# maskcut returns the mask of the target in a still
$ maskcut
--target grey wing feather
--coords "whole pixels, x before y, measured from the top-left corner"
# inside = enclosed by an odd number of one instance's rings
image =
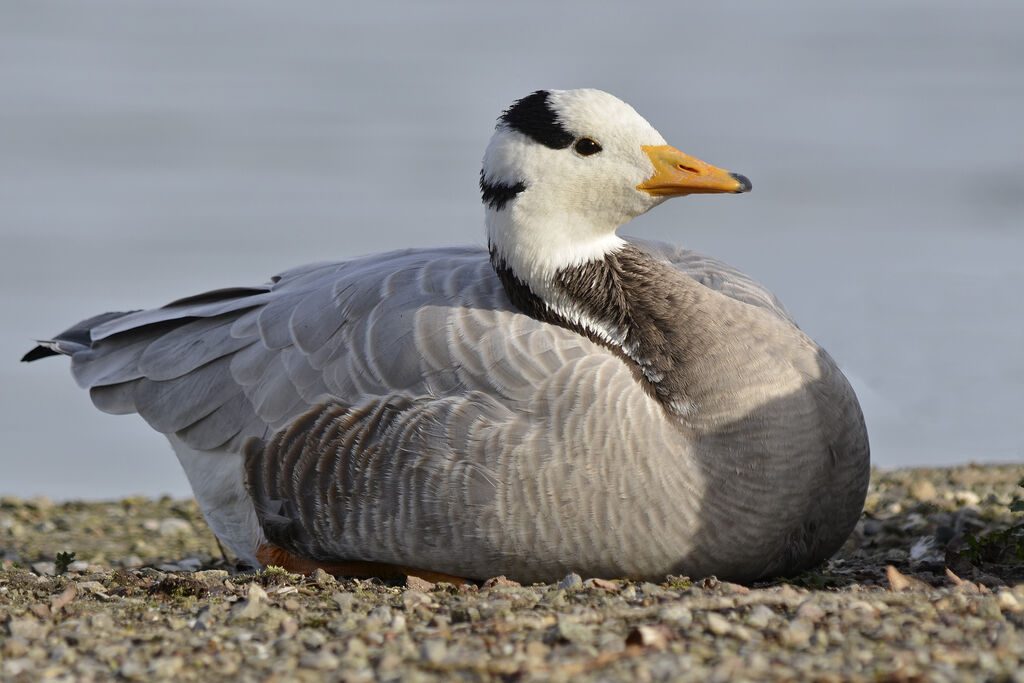
[[[155,429],[178,437],[195,449],[236,448],[249,436],[266,437],[312,406],[333,398],[348,402],[399,391],[411,396],[444,396],[479,390],[513,403],[530,394],[534,386],[568,361],[599,348],[579,335],[541,324],[511,309],[482,249],[405,250],[341,263],[319,264],[289,270],[264,287],[225,289],[182,299],[162,308],[97,318],[90,348],[80,343],[72,351],[74,374],[102,411],[121,413],[136,411]]]
[[[174,328],[148,344],[138,359],[138,371],[143,376],[156,381],[173,379],[184,375],[216,359],[232,353],[253,343],[253,339],[233,337],[231,328],[236,318],[229,313],[213,318],[201,318]]]
[[[269,285],[266,290],[253,288],[258,294],[240,297],[233,297],[222,301],[206,299],[204,294],[180,300],[186,302],[194,300],[200,303],[173,305],[130,313],[91,328],[91,339],[95,342],[120,333],[136,330],[152,324],[198,317],[213,317],[223,314],[244,310],[263,303],[269,299]]]
[[[238,393],[239,387],[230,377],[230,356],[225,356],[203,366],[183,377],[172,380],[159,381],[143,378],[136,381],[135,396],[135,407],[139,414],[155,429],[163,433],[173,433],[186,428],[215,411]]]
[[[266,432],[266,426],[255,414],[246,396],[236,392],[231,398],[204,417],[177,432],[179,438],[196,450],[209,450],[223,448],[241,434],[253,435]],[[237,450],[237,446],[228,450]]]
[[[112,414],[124,415],[136,412],[135,403],[135,389],[136,385],[133,380],[119,383],[93,386],[89,389],[90,397],[94,404],[99,410]]]
[[[138,367],[138,359],[148,346],[166,330],[165,326],[158,329],[153,328],[130,339],[119,340],[119,344],[99,342],[70,353],[73,359],[72,368],[72,375],[81,388],[90,388],[125,382],[138,379],[144,376]]]
[[[270,425],[276,425],[294,415],[294,410],[302,401],[293,383],[283,359],[284,354],[290,349],[285,349],[274,356],[257,383],[245,388],[245,393],[257,414]]]

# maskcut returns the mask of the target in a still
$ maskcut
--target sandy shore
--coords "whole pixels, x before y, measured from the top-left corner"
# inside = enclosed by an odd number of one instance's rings
[[[0,680],[177,680],[535,680],[1024,680],[1024,525],[1024,513],[1010,509],[1023,497],[1024,465],[874,472],[863,519],[843,549],[826,566],[788,580],[747,587],[714,580],[671,576],[659,584],[598,580],[570,575],[557,584],[524,586],[499,578],[478,586],[337,579],[324,573],[302,578],[273,569],[256,575],[235,573],[191,501],[130,499],[112,502],[53,504],[45,499],[0,498]]]

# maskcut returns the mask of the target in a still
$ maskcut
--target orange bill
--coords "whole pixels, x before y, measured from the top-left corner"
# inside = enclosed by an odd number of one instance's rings
[[[686,154],[669,145],[645,146],[641,147],[650,159],[655,169],[654,174],[636,188],[655,196],[675,196],[698,193],[739,193],[751,191],[751,183],[745,176],[712,166]]]

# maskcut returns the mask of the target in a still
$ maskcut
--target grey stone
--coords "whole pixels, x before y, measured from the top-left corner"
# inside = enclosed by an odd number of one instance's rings
[[[765,629],[771,621],[776,617],[775,613],[768,607],[764,605],[758,605],[751,610],[746,622],[748,626],[757,629]]]
[[[32,617],[16,617],[9,620],[7,624],[7,629],[10,636],[15,638],[19,638],[29,642],[37,640],[43,639],[49,631],[48,625],[39,620]]]
[[[447,653],[447,644],[443,639],[433,638],[420,643],[420,655],[422,659],[436,664],[444,660]]]
[[[566,620],[560,620],[557,625],[556,630],[557,635],[562,639],[580,645],[589,645],[593,643],[595,639],[594,631],[590,628],[581,624]]]
[[[190,523],[180,518],[167,518],[160,521],[157,528],[159,535],[163,537],[169,537],[186,534],[190,535],[194,533],[194,529]]]
[[[728,619],[720,614],[713,612],[707,614],[708,629],[716,635],[725,635],[730,631],[731,625]]]
[[[689,627],[692,623],[693,619],[693,615],[691,610],[681,605],[669,605],[660,609],[658,613],[659,621],[671,624],[678,627],[685,628]]]
[[[583,581],[579,574],[571,573],[566,576],[558,583],[557,588],[559,590],[564,590],[568,592],[579,591],[583,586]]]

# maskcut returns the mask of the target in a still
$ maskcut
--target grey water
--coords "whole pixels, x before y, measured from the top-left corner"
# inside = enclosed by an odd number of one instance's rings
[[[773,289],[808,333],[832,353],[856,386],[868,420],[874,463],[883,467],[1024,460],[1024,4],[1016,0],[867,0],[692,3],[666,0],[644,2],[272,2],[268,0],[31,0],[2,0],[0,15],[0,493],[93,499],[134,494],[187,494],[188,486],[165,440],[136,417],[98,413],[71,379],[64,358],[24,365],[17,360],[38,339],[97,312],[155,306],[208,288],[265,282],[275,272],[308,261],[339,259],[400,247],[484,242],[477,184],[480,159],[497,115],[513,100],[539,88],[601,87],[632,103],[672,144],[706,161],[750,176],[755,191],[743,196],[698,196],[670,202],[626,227],[625,233],[680,243],[731,262]]]

